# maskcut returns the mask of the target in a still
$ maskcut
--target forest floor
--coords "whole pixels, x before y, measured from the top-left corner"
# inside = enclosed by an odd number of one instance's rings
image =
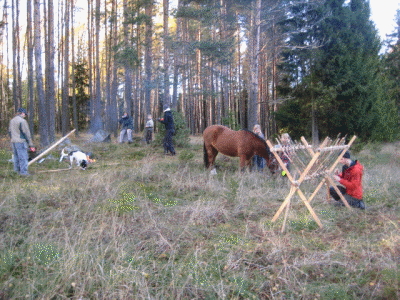
[[[202,137],[191,137],[190,148],[177,149],[177,156],[164,156],[161,145],[148,146],[141,142],[120,145],[113,143],[84,146],[87,135],[79,138],[72,138],[72,142],[95,155],[96,161],[84,171],[75,166],[72,170],[53,171],[68,168],[68,162],[58,162],[59,150],[52,152],[53,158],[29,166],[30,178],[20,178],[13,170],[8,139],[1,139],[0,165],[0,299],[363,299],[400,299],[400,143],[367,146],[358,153],[351,153],[365,166],[363,179],[365,211],[336,206],[326,201],[326,188],[322,188],[311,203],[323,225],[320,229],[297,195],[294,199],[288,217],[285,233],[281,233],[283,213],[275,224],[270,221],[289,191],[287,178],[273,178],[266,169],[265,173],[238,171],[238,158],[229,158],[219,155],[217,159],[218,174],[213,176],[203,167]],[[307,197],[314,189],[319,181],[311,180],[300,186]]]

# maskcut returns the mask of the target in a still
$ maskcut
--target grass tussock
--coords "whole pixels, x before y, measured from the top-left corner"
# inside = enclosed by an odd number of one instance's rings
[[[285,178],[272,178],[269,173],[238,173],[238,160],[219,156],[217,162],[219,166],[217,175],[212,176],[203,168],[201,139],[192,136],[190,149],[177,149],[177,156],[164,156],[162,149],[137,143],[133,145],[99,144],[90,149],[97,158],[84,172],[76,167],[68,171],[48,172],[69,167],[66,162],[59,163],[57,150],[52,155],[56,158],[30,167],[31,177],[21,178],[12,172],[11,152],[5,147],[0,152],[0,299],[282,299],[398,299],[400,287],[400,211],[398,206],[400,191],[400,147],[399,143],[364,148],[356,156],[365,167],[364,182],[364,199],[368,210],[350,210],[327,203],[324,187],[311,203],[324,226],[321,230],[299,198],[294,198],[288,216],[285,234],[280,232],[284,214],[274,224],[270,221],[290,190]],[[317,179],[301,186],[308,197],[318,183]],[[77,144],[83,144],[83,140],[73,140]]]

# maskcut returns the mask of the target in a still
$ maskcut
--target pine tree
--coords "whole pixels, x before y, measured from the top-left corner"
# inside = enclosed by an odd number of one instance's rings
[[[395,21],[396,21],[397,26],[394,32],[389,36],[387,41],[388,45],[388,52],[384,56],[384,74],[387,79],[387,83],[386,90],[388,94],[389,99],[395,103],[397,110],[397,115],[400,111],[400,88],[399,84],[400,78],[400,8],[397,12]]]
[[[381,76],[379,51],[381,46],[375,27],[369,19],[370,14],[369,3],[364,0],[353,0],[347,5],[344,0],[328,0],[321,6],[316,8],[305,4],[298,10],[293,22],[298,26],[298,33],[292,34],[291,43],[301,46],[287,52],[288,63],[282,66],[287,75],[285,83],[281,88],[281,92],[290,94],[296,98],[292,101],[299,103],[303,114],[311,108],[315,109],[321,135],[333,136],[338,133],[347,134],[355,134],[364,139],[392,140],[394,136],[391,131],[384,131],[383,128],[392,128],[396,126],[396,118],[393,113],[393,106],[388,97],[384,87],[385,78]],[[283,126],[287,124],[284,120],[286,110],[282,110],[278,118]],[[304,45],[315,43],[320,47],[303,49]],[[300,129],[304,131],[309,130],[309,124],[305,124]]]

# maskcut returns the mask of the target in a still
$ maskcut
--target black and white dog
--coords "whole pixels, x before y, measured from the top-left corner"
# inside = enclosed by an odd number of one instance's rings
[[[73,162],[75,159],[77,166],[80,166],[82,170],[85,170],[88,165],[88,160],[87,155],[83,152],[78,150],[72,151],[67,154],[66,152],[65,154],[65,148],[64,148],[61,153],[61,156],[59,161],[61,162],[64,158],[69,157],[70,163],[70,170],[72,167]]]

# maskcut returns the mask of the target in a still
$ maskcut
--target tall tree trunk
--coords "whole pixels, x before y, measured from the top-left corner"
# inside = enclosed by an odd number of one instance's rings
[[[75,48],[74,41],[74,1],[72,0],[71,5],[71,25],[72,23],[71,30],[71,44],[72,64],[72,68],[71,72],[72,76],[72,90],[73,120],[74,127],[76,130],[74,135],[79,136],[78,119],[77,107],[76,98],[76,90],[75,69],[75,51],[74,46]]]
[[[65,17],[65,33],[64,56],[64,78],[63,82],[62,105],[62,115],[61,119],[62,129],[62,136],[66,135],[69,130],[69,31],[70,23],[69,25],[70,4],[70,0],[66,0]]]
[[[228,117],[229,107],[228,101],[228,96],[227,79],[228,81],[227,66],[222,64],[221,64],[220,68],[221,90],[221,102],[222,108],[221,115],[222,113],[222,118],[225,119]],[[224,0],[220,0],[220,13],[221,17],[220,22],[220,42],[225,41],[226,35],[227,35],[226,30],[226,21],[225,21],[227,13],[226,6],[226,4]]]
[[[214,80],[215,82],[214,75],[214,64],[212,60],[210,65],[211,67],[211,76],[210,80],[211,88],[211,121],[210,119],[211,124],[210,125],[216,124],[216,102],[215,91]]]
[[[145,71],[146,75],[145,82],[145,115],[150,114],[151,112],[151,101],[150,103],[151,92],[152,60],[152,54],[151,56],[152,50],[152,27],[153,5],[153,0],[150,0],[147,4],[145,8],[145,13],[147,17],[145,32]]]
[[[177,110],[178,106],[177,102],[178,100],[178,78],[180,67],[181,60],[181,56],[182,50],[175,46],[174,51],[174,64],[173,85],[173,91],[171,107],[172,109]],[[182,22],[181,18],[179,18],[175,21],[177,22],[176,31],[176,39],[178,40],[182,40],[181,33]],[[178,10],[182,5],[182,1],[178,0]]]
[[[130,63],[126,63],[128,64],[125,64],[125,110],[130,114],[128,115],[132,116],[132,66]],[[123,27],[124,33],[124,42],[125,50],[131,49],[131,45],[129,41],[128,17],[129,15],[127,0],[123,0],[124,14],[124,23]],[[125,52],[128,53],[128,51]]]
[[[55,141],[55,83],[54,76],[55,72],[54,61],[55,57],[54,34],[54,11],[53,0],[48,0],[48,50],[47,57],[46,61],[48,61],[48,72],[46,85],[47,87],[48,117],[49,135],[49,142],[51,143]]]
[[[168,40],[169,36],[169,27],[168,29],[169,24],[168,20],[169,16],[169,0],[163,0],[163,27],[164,25],[163,32],[164,54],[164,62],[163,60],[164,66],[164,95],[163,99],[164,107],[169,107],[170,105],[170,98],[169,77],[169,44]]]
[[[111,12],[111,16],[108,15],[107,4],[107,0],[104,0],[105,13],[104,14],[104,24],[105,56],[105,98],[106,99],[105,104],[105,127],[108,132],[111,132],[111,126],[110,115],[112,92],[111,93],[112,77],[111,69],[112,67],[112,47],[113,31],[112,33],[113,26],[113,22],[110,22],[110,28],[108,31],[108,26],[109,20],[113,19],[113,12]],[[112,8],[113,10],[113,5]]]
[[[62,38],[64,34],[64,11],[65,5],[62,4],[58,6],[58,36],[60,37],[59,42],[59,49],[57,57],[57,64],[58,70],[61,70],[56,74],[58,75],[57,82],[58,82],[57,87],[57,91],[56,93],[57,97],[56,101],[57,103],[56,108],[57,106],[56,121],[56,131],[61,131],[62,99],[62,92],[63,88],[62,84],[64,71],[63,65],[64,43],[64,39]]]
[[[40,16],[40,4],[39,0],[34,0],[34,13],[35,35],[35,52],[36,74],[36,80],[38,100],[39,122],[39,126],[40,140],[41,146],[45,147],[49,144],[48,133],[48,117],[46,114],[45,100],[43,86],[42,70],[41,55],[41,39]]]
[[[142,76],[142,65],[140,62],[137,68],[136,67],[135,76],[135,81],[134,104],[134,128],[136,133],[139,129],[140,124],[139,119],[139,109],[143,100],[143,86],[142,81],[143,83]],[[142,57],[141,38],[140,24],[136,24],[136,41],[138,57]],[[140,13],[140,9],[138,6],[137,14],[139,15]],[[151,108],[150,111],[145,113],[147,114],[151,113]]]
[[[43,38],[44,42],[45,60],[44,67],[45,65],[44,76],[44,89],[45,99],[46,115],[49,116],[48,94],[49,94],[48,86],[49,66],[49,50],[48,29],[48,8],[46,4],[46,0],[42,0],[43,12],[43,21],[41,22],[43,26],[43,31],[44,35]],[[49,121],[48,124],[49,126]]]
[[[314,72],[311,72],[311,103],[312,107],[311,109],[312,129],[312,143],[314,147],[317,147],[319,143],[319,133],[318,126],[317,113],[316,102],[314,94],[314,75],[315,77]]]
[[[96,51],[95,49],[96,61],[96,88],[95,93],[94,114],[94,118],[91,123],[91,132],[95,132],[98,130],[103,128],[102,114],[101,107],[101,89],[100,66],[100,52],[99,48],[100,40],[100,0],[96,0],[95,27],[96,25],[95,45]]]
[[[260,18],[261,4],[261,0],[256,0],[254,9],[255,16],[251,32],[250,42],[253,43],[251,57],[252,55],[252,61],[250,73],[251,82],[250,84],[249,107],[248,124],[248,128],[252,129],[257,122],[258,93],[258,82],[259,62],[258,64],[260,37]]]
[[[217,100],[216,115],[217,113],[217,124],[222,124],[221,106],[222,100],[221,98],[221,100]],[[222,91],[220,91],[219,86],[220,79],[221,75],[220,71],[219,73],[217,73],[215,81],[215,89],[216,93],[219,93],[222,98]]]
[[[245,129],[245,123],[244,121],[245,119],[244,100],[242,96],[241,72],[241,51],[240,47],[241,43],[241,39],[240,34],[241,30],[239,20],[239,16],[238,18],[239,13],[237,11],[237,49],[238,65],[237,70],[238,86],[237,93],[239,98],[238,101],[238,108],[239,112],[238,117],[240,124],[241,129]]]
[[[191,134],[195,134],[196,133],[196,129],[195,124],[196,124],[195,113],[195,101],[194,90],[193,85],[194,87],[193,80],[193,73],[196,73],[196,71],[193,71],[193,65],[192,61],[190,61],[189,66],[189,93],[188,97],[189,103],[189,108],[190,124]]]
[[[117,99],[118,85],[119,85],[117,72],[118,68],[117,63],[115,59],[115,52],[113,56],[114,57],[113,62],[113,71],[112,80],[113,78],[112,89],[110,107],[110,113],[109,117],[110,123],[110,131],[113,132],[115,137],[117,136],[118,122],[116,117],[117,113]],[[117,1],[113,0],[112,5],[113,5],[112,14],[112,18],[113,20],[112,25],[111,32],[113,32],[112,36],[113,40],[113,48],[116,49],[118,44],[117,33],[118,18],[117,11]]]
[[[13,73],[13,94],[14,108],[16,112],[21,105],[21,100],[18,96],[18,85],[17,64],[17,51],[19,35],[17,34],[16,15],[16,10],[15,3],[19,1],[15,0],[12,0],[12,41]]]
[[[274,135],[277,133],[277,128],[276,124],[275,115],[274,113],[277,112],[277,96],[276,92],[277,80],[277,55],[276,51],[277,47],[275,37],[276,26],[275,25],[275,20],[273,20],[273,28],[272,32],[273,36],[272,39],[273,43],[273,47],[272,72],[272,92],[273,110],[274,114],[271,114],[272,121],[272,125],[271,134]]]
[[[195,68],[196,66],[195,85],[195,91],[194,91],[196,95],[195,99],[196,101],[194,107],[194,116],[196,119],[196,131],[194,132],[198,133],[202,131],[200,125],[201,127],[202,122],[201,118],[202,114],[201,111],[202,95],[201,90],[202,92],[201,79],[201,53],[200,49],[196,48],[196,61]],[[196,39],[199,44],[200,44],[201,40],[201,25],[199,22],[197,29],[197,34],[196,32],[197,39]]]
[[[20,41],[20,35],[19,14],[20,13],[19,6],[19,1],[16,1],[16,21],[15,19],[16,25],[16,42],[17,62],[17,68],[16,72],[17,77],[15,79],[17,83],[17,96],[20,102],[20,105],[22,105],[22,88],[21,69],[20,52],[21,54]]]
[[[93,58],[93,33],[92,35],[93,25],[92,20],[93,20],[92,16],[93,16],[92,12],[93,8],[93,0],[88,0],[88,51],[89,81],[89,96],[88,115],[90,119],[91,125],[90,124],[90,129],[93,133],[94,125],[94,106],[93,83],[93,64],[92,66]]]
[[[34,111],[35,113],[34,104],[34,81],[33,58],[33,54],[34,46],[32,23],[32,0],[27,0],[27,32],[28,64],[28,102],[29,110],[28,119],[30,130],[30,132],[33,132],[34,126]]]
[[[4,52],[6,55],[5,81],[6,87],[10,86],[10,75],[9,71],[10,69],[10,59],[9,61],[10,56],[9,49],[10,49],[9,40],[9,36],[8,23],[4,24],[5,28],[6,46],[6,51],[3,51],[0,55],[1,57]],[[6,90],[3,86],[2,88],[5,94],[7,94],[7,98],[2,99],[6,100],[6,104],[10,107],[12,107],[13,103],[13,99],[12,99],[8,90],[8,87]],[[7,1],[5,0],[4,2],[3,15],[6,20],[8,18],[7,9],[6,10],[7,5]],[[5,109],[4,113],[5,119],[10,119],[13,112],[10,112],[9,109]]]

